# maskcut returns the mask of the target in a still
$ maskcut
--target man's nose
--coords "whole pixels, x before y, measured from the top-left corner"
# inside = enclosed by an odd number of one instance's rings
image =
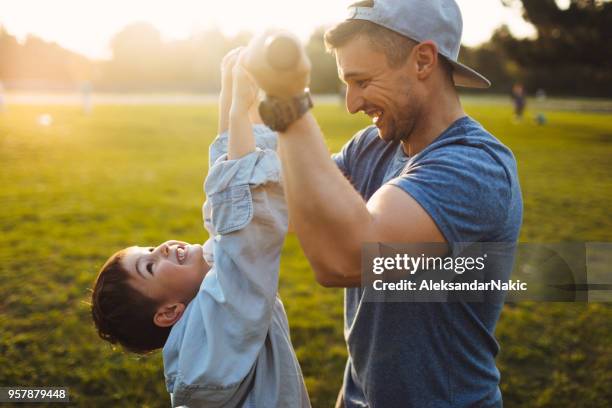
[[[347,86],[346,99],[346,107],[349,113],[354,114],[361,110],[364,103],[364,100],[360,90],[353,86]]]

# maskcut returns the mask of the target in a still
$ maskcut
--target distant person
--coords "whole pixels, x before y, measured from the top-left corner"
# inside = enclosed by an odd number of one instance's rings
[[[84,114],[87,115],[91,114],[92,108],[91,94],[92,92],[92,85],[90,81],[86,81],[82,84],[81,89],[82,109]]]
[[[522,121],[524,112],[526,105],[526,95],[524,87],[521,83],[516,83],[512,89],[511,95],[513,102],[514,108],[515,120]]]
[[[208,199],[204,206],[205,224],[211,236],[204,246],[170,240],[156,247],[129,247],[112,256],[101,269],[92,294],[92,316],[101,338],[122,345],[129,351],[145,353],[162,348],[167,391],[171,394],[172,406],[211,407],[305,408],[310,406],[300,367],[291,344],[286,313],[278,296],[279,259],[288,224],[279,160],[276,151],[276,134],[261,124],[252,125],[248,115],[256,119],[257,88],[240,66],[235,66],[238,54],[233,50],[223,60],[219,136],[210,147],[210,167],[205,186]]]

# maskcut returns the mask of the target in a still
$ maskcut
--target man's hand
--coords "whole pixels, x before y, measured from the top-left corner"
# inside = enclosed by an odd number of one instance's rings
[[[268,32],[253,39],[246,48],[243,65],[253,77],[261,89],[262,89],[270,96],[285,98],[289,98],[301,94],[308,85],[310,81],[311,64],[307,56],[304,48],[296,37],[286,32],[278,31],[268,31]],[[275,35],[282,35],[288,37],[293,38],[298,46],[299,52],[299,57],[295,66],[291,68],[283,69],[275,69],[269,64],[267,54],[269,40]]]

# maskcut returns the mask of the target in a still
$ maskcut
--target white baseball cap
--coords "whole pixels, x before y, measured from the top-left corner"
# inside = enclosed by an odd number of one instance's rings
[[[349,7],[349,14],[346,20],[366,20],[389,29],[418,42],[430,40],[436,43],[439,54],[446,58],[454,68],[453,79],[456,86],[475,88],[488,88],[491,84],[489,80],[474,70],[458,62],[463,26],[461,11],[454,0],[373,0],[373,7]]]

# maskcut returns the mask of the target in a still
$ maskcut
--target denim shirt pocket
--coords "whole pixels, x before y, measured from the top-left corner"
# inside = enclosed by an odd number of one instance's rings
[[[209,197],[212,204],[212,223],[217,233],[222,235],[237,231],[249,224],[253,217],[253,207],[250,186],[247,184],[232,186],[213,194]]]

